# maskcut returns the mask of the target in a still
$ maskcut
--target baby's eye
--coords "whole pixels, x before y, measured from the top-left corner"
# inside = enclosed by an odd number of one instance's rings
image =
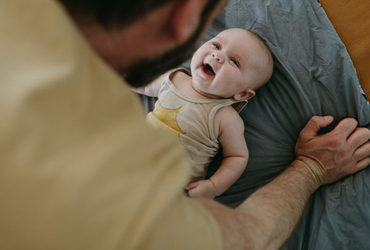
[[[237,59],[231,59],[232,63],[234,63],[239,69],[240,65]]]
[[[218,50],[220,50],[221,46],[217,43],[213,43],[212,45]]]

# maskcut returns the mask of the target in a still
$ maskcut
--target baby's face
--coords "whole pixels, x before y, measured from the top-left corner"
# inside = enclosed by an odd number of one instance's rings
[[[195,53],[191,62],[191,68],[193,80],[193,88],[199,93],[210,98],[228,98],[233,97],[238,100],[237,94],[248,91],[252,91],[264,83],[261,82],[261,75],[269,74],[269,69],[266,69],[261,62],[266,56],[267,51],[262,48],[262,41],[258,40],[254,34],[242,29],[230,29],[222,32],[217,36],[204,44]],[[254,95],[248,97],[248,99]]]

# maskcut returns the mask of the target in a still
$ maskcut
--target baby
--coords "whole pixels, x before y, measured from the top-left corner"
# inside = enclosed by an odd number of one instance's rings
[[[176,69],[160,77],[146,87],[134,91],[150,96],[158,96],[154,111],[148,114],[147,121],[157,127],[164,127],[176,134],[181,142],[186,148],[193,164],[191,183],[185,187],[190,197],[204,197],[212,199],[226,191],[242,174],[247,164],[249,156],[248,150],[244,136],[244,123],[238,113],[255,94],[255,90],[263,85],[270,79],[273,69],[273,63],[270,51],[263,41],[255,34],[244,29],[235,28],[224,31],[201,46],[194,54],[191,61],[191,74],[184,69]],[[209,179],[204,180],[208,165],[221,147],[224,158],[218,170]]]

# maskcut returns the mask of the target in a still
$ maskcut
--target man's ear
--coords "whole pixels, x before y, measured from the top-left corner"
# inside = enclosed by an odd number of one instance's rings
[[[256,91],[248,89],[250,90],[243,91],[235,95],[234,96],[233,98],[238,101],[243,101],[248,100],[255,96],[255,92]]]
[[[205,0],[182,0],[178,1],[175,1],[172,11],[172,13],[169,19],[169,26],[174,38],[177,43],[181,43],[188,39],[191,36],[198,26],[200,21],[200,17],[206,2]]]

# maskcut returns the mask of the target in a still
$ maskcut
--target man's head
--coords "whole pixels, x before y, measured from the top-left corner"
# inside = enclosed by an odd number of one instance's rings
[[[138,0],[134,1],[112,0],[60,0],[66,7],[96,51],[119,73],[123,76],[135,87],[139,87],[148,83],[161,74],[178,66],[191,55],[200,36],[215,14],[215,10],[221,7],[224,0]],[[176,40],[176,34],[189,25],[193,25],[192,32],[184,38],[180,38],[178,44],[172,42],[170,46],[166,46],[166,42],[162,42],[162,47],[171,47],[167,49],[157,49],[156,53],[147,53],[143,55],[131,56],[134,60],[129,58],[134,50],[139,51],[137,47],[141,46],[143,53],[149,50],[151,46],[157,46],[155,39],[159,39],[160,32],[156,38],[151,30],[159,29],[163,36],[162,40],[168,36],[169,39]],[[161,15],[157,15],[144,25],[148,15],[159,10]],[[141,32],[143,36],[135,42],[130,41]],[[89,32],[90,27],[100,27]],[[175,35],[168,35],[172,28]],[[199,12],[197,19],[192,15]],[[138,23],[144,23],[140,26],[134,26]],[[147,29],[147,38],[143,29]],[[197,20],[197,24],[193,24],[193,20]],[[126,31],[130,31],[130,37]],[[165,25],[169,27],[158,27]],[[109,40],[109,36],[114,39]],[[149,51],[155,51],[155,48]],[[132,48],[124,48],[128,46]]]
[[[255,90],[265,84],[272,75],[273,65],[272,57],[269,49],[262,39],[255,34],[245,29],[234,28],[223,31],[214,38],[210,40],[197,50],[192,59],[191,68],[193,78],[192,80],[194,89],[202,94],[211,98],[228,98],[233,97],[237,100],[246,100],[252,98],[255,94]]]
[[[162,5],[175,0],[140,0],[136,1],[110,0],[59,0],[74,17],[79,17],[91,22],[96,22],[109,29],[120,28],[130,25],[134,21],[141,18],[151,11],[162,6]]]

